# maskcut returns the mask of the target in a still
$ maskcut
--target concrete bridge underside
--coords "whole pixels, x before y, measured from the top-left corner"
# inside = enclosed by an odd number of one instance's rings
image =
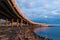
[[[48,25],[42,24],[38,24],[33,22],[29,20],[23,15],[16,2],[16,0],[0,0],[0,19],[7,20],[6,21],[6,25],[3,26],[1,23],[1,20],[0,21],[0,38],[3,38],[3,40],[48,40],[48,38],[44,38],[39,36],[34,33],[34,31],[36,28],[43,27],[48,27]],[[10,21],[11,25],[8,24],[8,21]]]

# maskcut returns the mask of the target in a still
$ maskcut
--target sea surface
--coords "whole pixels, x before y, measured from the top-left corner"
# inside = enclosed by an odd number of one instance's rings
[[[36,30],[36,34],[40,36],[41,36],[54,40],[60,40],[60,27],[56,26],[58,27],[47,27],[39,28]]]

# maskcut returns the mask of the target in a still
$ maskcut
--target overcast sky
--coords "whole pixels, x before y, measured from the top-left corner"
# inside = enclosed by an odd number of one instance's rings
[[[52,18],[56,19],[60,19],[60,0],[17,0],[17,2],[22,11],[25,15],[27,17],[31,20],[39,19],[37,20],[41,19],[45,19],[50,18],[54,19]]]

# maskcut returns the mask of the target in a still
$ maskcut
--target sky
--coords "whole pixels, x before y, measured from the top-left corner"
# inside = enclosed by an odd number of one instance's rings
[[[22,11],[22,12],[26,17],[32,21],[37,22],[41,23],[39,22],[44,23],[48,23],[49,24],[48,22],[50,21],[50,25],[53,21],[53,24],[55,21],[56,24],[60,24],[59,19],[60,21],[60,0],[16,0],[18,5]],[[38,22],[38,20],[39,20],[39,21]],[[42,22],[42,20],[43,20],[43,21]],[[47,20],[48,20],[48,21],[47,22]]]

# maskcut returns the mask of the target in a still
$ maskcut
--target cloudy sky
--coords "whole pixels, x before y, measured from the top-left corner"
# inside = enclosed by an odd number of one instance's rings
[[[22,11],[27,18],[33,21],[37,19],[37,20],[41,20],[45,21],[43,20],[47,21],[47,18],[49,21],[49,18],[51,22],[54,21],[55,22],[56,21],[56,23],[59,23],[60,25],[60,22],[59,22],[57,22],[57,20],[59,21],[60,19],[60,0],[17,0],[17,2]],[[43,23],[43,22],[42,21],[42,23]]]

